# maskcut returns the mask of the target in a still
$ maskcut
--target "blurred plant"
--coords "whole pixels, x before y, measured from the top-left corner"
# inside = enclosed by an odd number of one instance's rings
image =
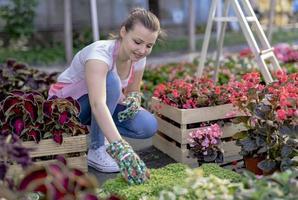
[[[19,138],[15,135],[11,135],[3,136],[5,135],[0,135],[0,149],[1,147],[0,156],[0,181],[4,181],[7,180],[7,182],[12,182],[8,179],[6,179],[6,174],[11,164],[16,164],[21,165],[23,169],[24,168],[28,167],[32,162],[30,156],[29,157],[29,152],[33,150],[32,148],[27,148],[23,146]],[[11,188],[14,185],[10,185]]]
[[[37,199],[51,200],[74,199],[95,200],[99,200],[95,193],[98,187],[98,183],[95,177],[86,174],[78,169],[74,168],[70,168],[67,164],[66,160],[62,157],[57,157],[57,161],[55,163],[51,163],[44,166],[36,165],[32,165],[27,169],[25,170],[25,174],[23,178],[17,183],[11,187],[11,181],[9,185],[0,181],[0,198],[9,199],[26,199],[30,200]],[[111,196],[107,199],[115,200],[120,199],[116,197]]]
[[[234,137],[238,141],[235,143],[241,147],[241,154],[245,156],[267,155],[266,159],[262,161],[257,166],[264,171],[270,171],[276,168],[280,168],[281,171],[297,165],[298,149],[297,137],[298,127],[298,116],[297,112],[298,102],[298,73],[287,75],[284,72],[280,71],[276,74],[278,80],[265,86],[260,83],[260,74],[255,72],[244,75],[242,81],[231,81],[229,84],[230,99],[234,106],[247,115],[239,118],[233,122],[238,123],[242,123],[249,129],[235,134]]]
[[[221,141],[220,139],[223,133],[219,125],[217,124],[212,124],[209,126],[205,127],[201,127],[189,133],[189,138],[188,138],[190,146],[190,155],[198,160],[199,165],[203,163],[213,162],[218,163],[224,162],[223,161],[223,151],[220,147]]]
[[[10,47],[14,47],[15,49],[19,49],[24,47],[27,43],[28,42],[28,38],[33,34],[34,28],[35,7],[36,7],[38,1],[36,0],[12,0],[7,4],[9,5],[5,5],[0,8],[0,16],[5,22],[4,31],[9,34],[10,40]],[[16,43],[21,43],[17,46]]]
[[[11,91],[4,100],[0,102],[0,135],[8,135],[13,134],[23,139],[23,141],[33,140],[38,143],[41,139],[52,138],[56,142],[60,144],[63,142],[63,135],[70,135],[72,136],[82,134],[86,134],[87,130],[79,121],[78,116],[80,108],[78,103],[70,97],[65,99],[54,98],[46,101],[43,96],[34,91],[30,92],[16,91]]]
[[[182,109],[187,109],[203,107],[218,105],[229,103],[229,100],[226,91],[226,86],[216,86],[211,79],[203,78],[198,79],[194,78],[191,78],[188,80],[175,80],[171,82],[160,84],[155,88],[153,95],[159,99],[162,102],[168,105],[176,107]]]
[[[278,44],[274,46],[274,52],[278,60],[283,63],[289,63],[298,62],[298,50],[297,46],[291,45],[284,43],[280,44]],[[239,54],[240,56],[245,58],[246,57],[252,59],[254,56],[252,52],[249,48],[248,48],[241,50]]]
[[[186,183],[182,185],[177,185],[173,187],[169,190],[164,190],[160,191],[159,195],[152,197],[145,197],[141,199],[144,200],[179,199],[192,200],[190,199],[203,200],[207,199],[212,200],[221,199],[230,200],[234,199],[233,196],[238,187],[242,184],[240,183],[232,183],[228,180],[219,178],[213,175],[206,177],[203,176],[203,170],[198,168],[193,170],[188,169],[187,174]]]
[[[298,192],[297,194],[298,186],[298,170],[288,170],[282,173],[275,173],[270,176],[259,178],[251,174],[245,173],[243,180],[242,187],[239,187],[233,197],[238,200],[261,200],[276,199],[291,200],[298,199]]]
[[[48,92],[50,84],[55,83],[58,73],[56,72],[48,74],[32,68],[30,68],[24,64],[20,64],[13,60],[9,60],[4,64],[0,65],[0,101],[4,99],[7,93],[13,90],[24,90],[22,91],[31,90],[35,90],[42,94],[45,98],[48,96]]]
[[[40,192],[44,198],[49,200],[70,199],[75,199],[96,200],[95,190],[98,184],[95,177],[89,176],[83,172],[78,169],[68,167],[66,161],[63,157],[57,157],[58,162],[49,164],[45,166],[39,166],[35,165],[28,169],[25,174],[24,178],[20,182],[18,188],[19,191],[28,192]]]

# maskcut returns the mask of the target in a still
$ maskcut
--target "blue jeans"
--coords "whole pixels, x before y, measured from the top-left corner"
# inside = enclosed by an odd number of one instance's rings
[[[107,75],[106,86],[106,94],[107,96],[106,103],[110,112],[112,115],[115,124],[120,134],[126,137],[139,139],[143,139],[152,137],[156,132],[158,127],[156,118],[149,112],[144,109],[139,110],[133,119],[127,120],[119,123],[117,115],[120,111],[122,111],[126,108],[124,105],[118,104],[120,98],[121,92],[121,83],[119,78],[115,71],[109,71]],[[103,145],[104,145],[104,135],[101,129],[98,125],[94,116],[91,111],[88,95],[87,93],[78,99],[81,109],[79,116],[80,121],[85,125],[91,125],[91,140],[89,148],[96,149]]]

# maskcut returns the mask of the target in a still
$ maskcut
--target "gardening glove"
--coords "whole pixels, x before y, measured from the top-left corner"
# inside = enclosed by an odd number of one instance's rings
[[[126,109],[118,113],[118,118],[119,122],[122,122],[129,119],[133,119],[138,112],[141,106],[141,93],[139,92],[130,92],[127,96],[123,102],[124,105],[126,105]]]
[[[125,140],[121,139],[117,141],[112,142],[114,143],[109,144],[106,150],[112,158],[114,158],[119,166],[121,174],[129,184],[140,184],[145,182],[149,177],[150,176],[149,171],[144,163],[134,151],[130,145],[129,145]]]

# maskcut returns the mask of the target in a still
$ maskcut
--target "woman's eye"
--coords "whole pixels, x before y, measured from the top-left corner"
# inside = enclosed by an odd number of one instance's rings
[[[147,48],[150,48],[148,49],[152,48],[152,45],[147,45]]]
[[[135,44],[139,44],[138,45],[142,43],[138,41],[136,41],[134,39]]]

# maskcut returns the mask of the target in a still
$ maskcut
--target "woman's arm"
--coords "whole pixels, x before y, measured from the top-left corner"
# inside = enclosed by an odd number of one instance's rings
[[[106,78],[108,71],[108,66],[105,62],[98,60],[88,60],[85,65],[85,71],[86,81],[88,89],[89,100],[90,102],[91,110],[98,124],[99,125],[108,141],[111,143],[120,139],[122,139],[117,129],[106,103]]]
[[[139,70],[141,71],[136,71],[134,72],[133,81],[130,83],[128,85],[125,91],[125,95],[130,93],[131,92],[139,92],[140,90],[142,80],[143,76],[144,70]]]

